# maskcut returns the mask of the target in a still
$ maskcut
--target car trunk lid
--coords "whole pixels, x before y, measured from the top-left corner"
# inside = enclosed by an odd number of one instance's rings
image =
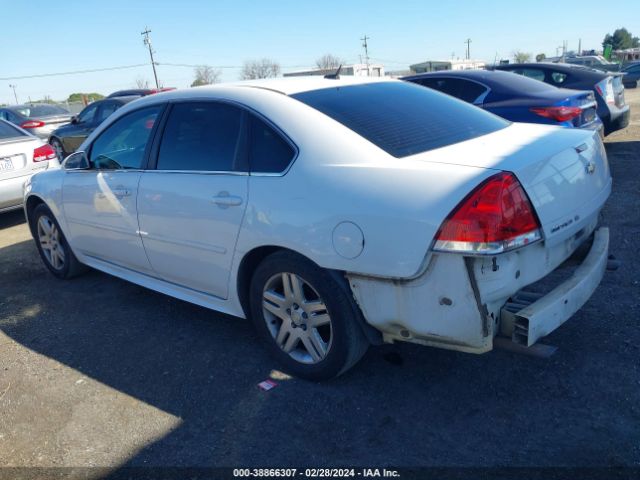
[[[545,239],[550,242],[561,241],[576,233],[585,224],[591,222],[608,196],[612,184],[606,154],[598,133],[577,129],[567,129],[534,124],[513,124],[503,130],[468,141],[415,156],[425,161],[472,166],[479,168],[513,172],[521,183],[532,203],[541,223]]]
[[[41,145],[41,141],[32,137],[20,137],[14,139],[0,140],[0,181],[23,176],[35,169],[46,167],[47,162],[42,162],[39,164],[34,164],[33,159],[34,150]]]

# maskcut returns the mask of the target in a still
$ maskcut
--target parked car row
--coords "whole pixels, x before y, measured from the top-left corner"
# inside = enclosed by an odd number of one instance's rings
[[[582,90],[591,90],[597,102],[597,113],[604,125],[606,135],[626,127],[629,123],[630,113],[630,107],[626,104],[624,96],[623,74],[614,72],[604,72],[589,68],[571,65],[546,63],[530,63],[495,66],[495,70],[509,71],[544,82],[555,87]]]
[[[549,92],[552,87],[506,72],[479,72],[473,79],[477,95],[459,99],[408,81],[336,76],[271,79],[166,92],[127,103],[106,118],[58,169],[35,174],[25,185],[25,213],[43,263],[56,278],[67,279],[79,274],[88,266],[181,299],[242,318],[248,317],[286,372],[310,379],[328,379],[346,371],[362,357],[370,344],[404,341],[474,353],[491,351],[498,336],[524,349],[563,324],[589,299],[603,276],[608,255],[608,230],[598,226],[599,214],[612,189],[605,149],[588,113],[594,109],[592,92]],[[540,94],[527,99],[526,108],[580,109],[580,119],[569,128],[511,122],[473,105],[503,104],[502,114],[523,114],[516,100],[506,100],[509,86],[488,79],[508,78],[511,85],[533,83]],[[544,296],[526,288],[560,267],[582,244],[588,252],[570,277]],[[531,117],[549,124],[549,116],[531,111]]]
[[[579,91],[553,87],[538,81],[505,72],[480,70],[461,70],[436,72],[404,77],[404,79],[448,94],[484,109],[510,121],[547,124],[561,126],[583,128],[602,132],[603,125],[596,112],[597,104],[593,93],[589,91]]]
[[[15,209],[21,208],[23,204],[23,185],[33,174],[59,165],[56,154],[52,147],[39,138],[29,133],[25,130],[3,119],[0,119],[0,213]]]

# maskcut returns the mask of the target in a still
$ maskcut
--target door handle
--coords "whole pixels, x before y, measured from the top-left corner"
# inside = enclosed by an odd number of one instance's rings
[[[230,195],[229,192],[223,191],[216,196],[212,197],[212,202],[219,206],[221,208],[227,208],[233,206],[237,206],[242,205],[243,201],[242,197]]]

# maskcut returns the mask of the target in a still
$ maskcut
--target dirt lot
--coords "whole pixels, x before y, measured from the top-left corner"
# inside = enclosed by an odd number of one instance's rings
[[[614,191],[604,213],[604,222],[612,228],[612,251],[623,263],[619,270],[607,273],[595,296],[575,317],[546,340],[560,349],[551,359],[539,359],[498,351],[479,356],[406,345],[374,347],[354,370],[334,381],[320,385],[294,379],[281,379],[277,388],[265,393],[256,384],[272,375],[274,364],[254,335],[249,323],[208,311],[94,271],[71,282],[57,281],[43,268],[20,212],[0,216],[0,466],[326,466],[349,465],[378,466],[640,466],[640,288],[638,242],[640,235],[640,88],[626,93],[634,113],[632,126],[609,137],[607,148],[614,178]]]

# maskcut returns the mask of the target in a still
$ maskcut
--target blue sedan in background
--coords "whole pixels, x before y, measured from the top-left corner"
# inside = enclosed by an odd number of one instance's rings
[[[559,88],[509,72],[478,70],[470,70],[454,71],[448,70],[404,77],[403,80],[408,81],[437,90],[473,104],[511,121],[520,122],[549,124],[567,127],[597,130],[603,135],[603,125],[596,113],[597,104],[593,92]]]

